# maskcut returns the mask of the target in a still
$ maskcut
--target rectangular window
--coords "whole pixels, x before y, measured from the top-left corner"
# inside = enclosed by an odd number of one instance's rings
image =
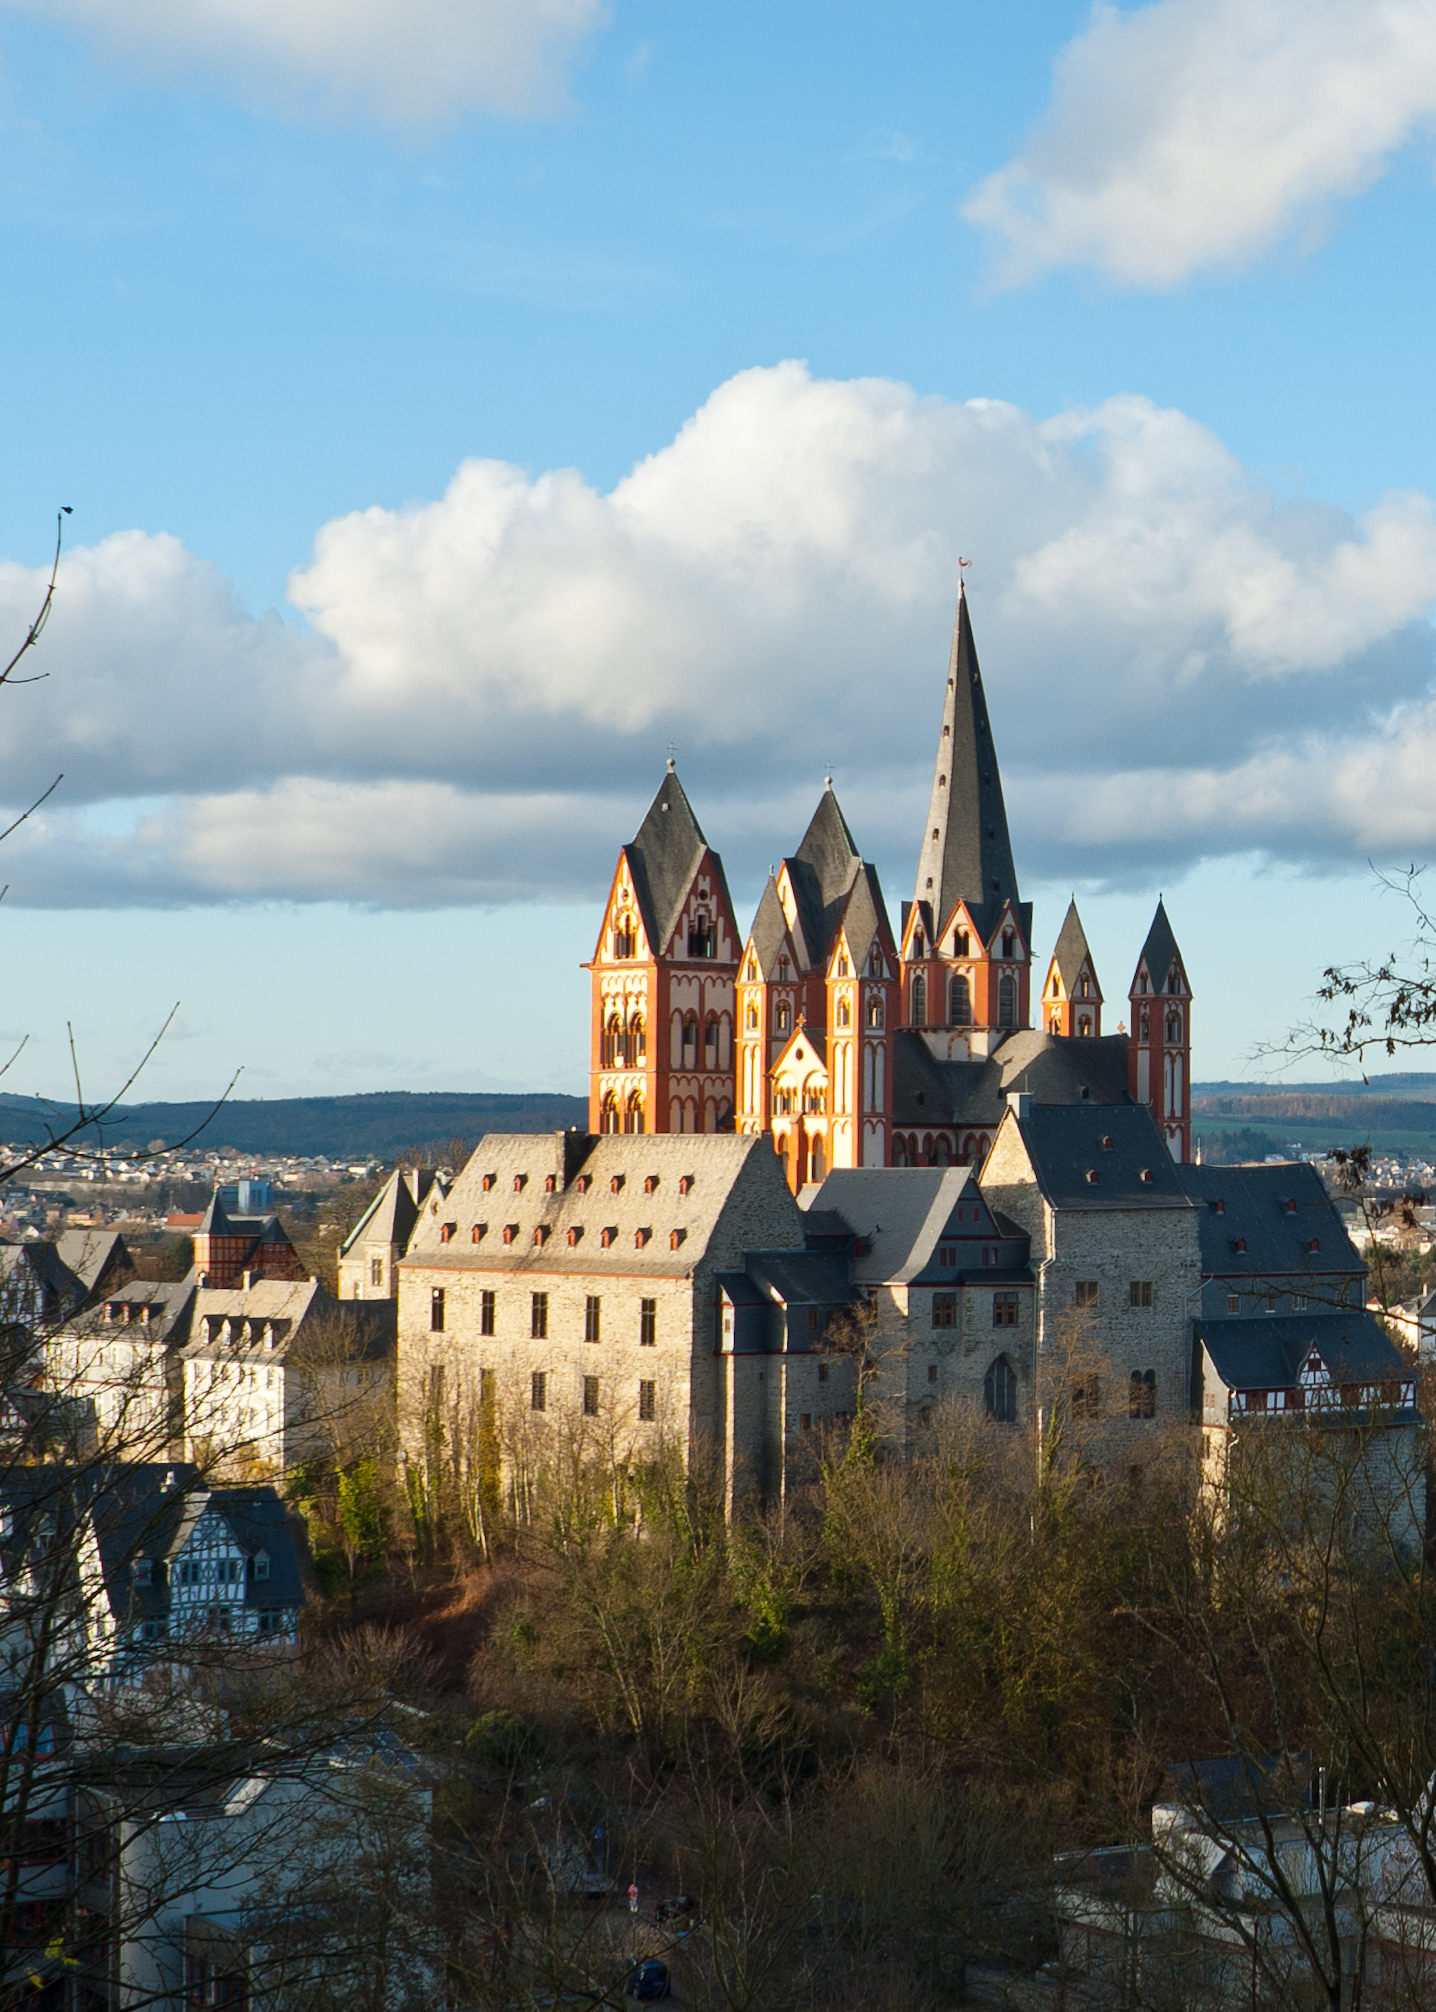
[[[480,1297],[480,1335],[491,1337],[496,1333],[496,1296],[494,1290],[482,1290]]]
[[[937,1383],[939,1374],[937,1364],[933,1363],[928,1365],[927,1370],[927,1379],[929,1383]]]
[[[799,1428],[801,1433],[807,1433],[811,1432],[812,1426],[812,1415],[809,1413],[801,1413],[799,1419]]]
[[[932,1327],[937,1328],[956,1328],[957,1297],[955,1292],[935,1292],[933,1296],[932,1311]]]
[[[982,1264],[986,1267],[996,1267],[998,1260],[998,1252],[996,1248],[991,1246],[982,1246]]]
[[[152,1582],[152,1561],[148,1559],[137,1559],[134,1564],[134,1579],[137,1586],[149,1586]]]
[[[601,1297],[594,1295],[590,1295],[586,1297],[584,1338],[586,1342],[598,1342],[601,1337]]]
[[[583,1381],[582,1409],[585,1416],[596,1417],[599,1413],[599,1378],[595,1376],[584,1376]]]
[[[1018,1322],[1018,1294],[1014,1291],[994,1293],[993,1298],[993,1327],[1015,1327]]]
[[[1292,1299],[1292,1304],[1293,1310],[1298,1311],[1305,1310],[1306,1304],[1306,1296],[1302,1294],[1293,1294]]]
[[[377,1257],[370,1260],[370,1282],[372,1286],[382,1287],[384,1280],[384,1262],[382,1258]]]
[[[1133,1308],[1150,1308],[1153,1304],[1153,1283],[1149,1281],[1131,1281],[1129,1287],[1129,1305]]]
[[[537,1371],[531,1374],[531,1409],[535,1412],[544,1412],[546,1407],[547,1372]]]
[[[1227,1296],[1227,1311],[1229,1315],[1236,1315],[1240,1313],[1240,1298],[1238,1294],[1232,1293]]]
[[[651,1347],[656,1345],[657,1300],[653,1298],[643,1298],[640,1303],[640,1331],[639,1340],[641,1346]]]
[[[1155,1372],[1151,1370],[1131,1372],[1129,1388],[1129,1417],[1133,1419],[1149,1419],[1155,1416],[1156,1406]]]
[[[653,1421],[656,1417],[656,1380],[639,1380],[639,1417],[641,1421]]]
[[[531,1338],[542,1339],[547,1338],[548,1328],[548,1294],[544,1292],[534,1292],[531,1297]]]
[[[957,1251],[954,1245],[943,1244],[939,1248],[939,1266],[946,1268],[955,1268],[957,1263]]]
[[[444,1288],[433,1288],[431,1292],[431,1332],[443,1332],[445,1328],[445,1309],[446,1297]]]
[[[829,1380],[829,1364],[825,1362],[820,1362],[818,1366],[818,1381],[823,1384]]]
[[[1078,1306],[1094,1306],[1098,1303],[1099,1291],[1097,1281],[1078,1281],[1075,1286],[1075,1301]]]

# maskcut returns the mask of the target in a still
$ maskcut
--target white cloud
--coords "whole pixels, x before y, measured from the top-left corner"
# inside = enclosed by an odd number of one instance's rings
[[[287,106],[351,110],[405,124],[435,121],[476,107],[510,113],[549,109],[562,100],[562,61],[603,16],[602,0],[3,0],[12,9],[74,29],[143,64],[163,69],[197,65],[219,76],[237,95],[277,100]]]
[[[995,402],[949,403],[886,380],[820,381],[792,363],[734,377],[677,434],[605,495],[568,470],[532,478],[503,462],[466,462],[438,501],[403,511],[372,509],[327,523],[290,588],[310,630],[244,614],[221,577],[171,539],[130,533],[68,556],[44,658],[48,681],[1,696],[0,799],[17,804],[63,768],[64,788],[5,848],[11,899],[38,905],[343,899],[401,907],[594,894],[652,792],[670,739],[701,818],[740,880],[793,845],[830,763],[855,829],[900,895],[925,797],[959,551],[975,558],[971,595],[1023,870],[1067,877],[1134,876],[1252,847],[1317,865],[1436,846],[1426,774],[1436,745],[1431,609],[1436,603],[1436,513],[1426,496],[1391,494],[1358,519],[1322,503],[1277,504],[1212,434],[1186,416],[1129,396],[1043,422]],[[40,590],[37,574],[0,567],[0,636],[17,632]]]
[[[963,212],[999,242],[1001,280],[1020,284],[1053,267],[1090,265],[1119,283],[1165,289],[1200,270],[1243,263],[1319,220],[1325,205],[1358,193],[1384,173],[1394,153],[1436,118],[1436,4],[1431,0],[1163,0],[1125,14],[1099,0],[1088,26],[1057,59],[1049,111],[1018,156],[974,190]]]

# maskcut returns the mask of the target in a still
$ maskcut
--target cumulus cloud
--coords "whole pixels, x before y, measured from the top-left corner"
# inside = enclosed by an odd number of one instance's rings
[[[1049,110],[1020,153],[972,192],[963,213],[997,239],[1002,282],[1020,284],[1054,267],[1089,265],[1119,283],[1165,289],[1204,269],[1243,263],[1320,219],[1325,206],[1363,190],[1386,170],[1394,153],[1436,119],[1436,4],[1431,0],[1162,0],[1125,14],[1098,0],[1090,21],[1056,61]]]
[[[1436,747],[1432,608],[1436,601],[1436,512],[1425,495],[1391,493],[1360,518],[1316,502],[1277,503],[1208,429],[1132,396],[1044,421],[995,401],[947,402],[886,380],[822,381],[792,362],[732,378],[661,448],[605,494],[568,469],[534,477],[492,460],[465,463],[442,498],[414,509],[361,511],[324,525],[290,592],[308,624],[248,617],[221,576],[170,539],[131,533],[69,556],[45,650],[48,681],[6,695],[0,798],[15,804],[63,768],[64,788],[6,847],[11,898],[38,904],[343,899],[399,906],[595,895],[654,789],[669,741],[709,833],[741,880],[795,843],[830,763],[856,831],[900,894],[925,800],[959,552],[974,557],[971,596],[1023,870],[1067,877],[1134,876],[1252,847],[1318,865],[1430,847],[1436,824],[1422,776]],[[37,574],[0,568],[0,635],[17,631],[40,589]]]
[[[475,108],[511,113],[550,109],[561,100],[562,62],[602,15],[602,0],[4,0],[11,8],[70,28],[153,68],[200,67],[219,76],[235,93],[288,105],[353,110],[403,124],[426,123]]]

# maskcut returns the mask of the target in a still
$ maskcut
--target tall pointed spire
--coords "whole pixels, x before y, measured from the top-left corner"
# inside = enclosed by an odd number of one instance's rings
[[[1074,897],[1071,901],[1053,953],[1043,993],[1042,1018],[1046,1031],[1057,1035],[1095,1036],[1101,1034],[1101,1010],[1103,999],[1093,959]]]
[[[915,895],[917,902],[929,904],[930,929],[940,931],[957,901],[965,899],[986,936],[994,926],[1002,903],[1020,901],[1002,791],[964,587],[960,586],[932,795],[919,858]]]

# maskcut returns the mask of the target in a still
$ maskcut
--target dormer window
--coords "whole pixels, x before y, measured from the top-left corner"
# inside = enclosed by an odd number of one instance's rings
[[[551,1173],[545,1177],[544,1188],[545,1193],[551,1194],[556,1192],[557,1184],[557,1178],[555,1174]]]
[[[620,1193],[623,1187],[625,1178],[623,1174],[619,1173],[611,1176],[610,1188],[612,1193],[616,1194]]]
[[[133,1571],[135,1586],[150,1587],[153,1583],[153,1561],[146,1558],[142,1558],[134,1560]]]
[[[574,1226],[567,1231],[567,1243],[570,1248],[576,1247],[582,1237],[582,1227]]]
[[[1297,1204],[1294,1198],[1289,1198],[1284,1201],[1283,1206],[1284,1212],[1289,1215],[1294,1215],[1297,1211]]]
[[[502,1236],[505,1245],[512,1245],[516,1239],[519,1233],[520,1226],[514,1222],[504,1225]]]
[[[261,1550],[253,1556],[253,1576],[256,1581],[264,1581],[269,1579],[271,1563],[269,1555],[265,1551]]]
[[[481,1242],[487,1231],[487,1224],[483,1222],[474,1222],[471,1228],[471,1242],[477,1244]]]
[[[1212,1209],[1215,1214],[1220,1215],[1225,1214],[1225,1200],[1222,1198],[1217,1198],[1212,1203]]]
[[[610,1248],[616,1239],[618,1233],[616,1227],[606,1226],[600,1231],[600,1246],[605,1249]]]
[[[487,1192],[493,1189],[496,1184],[496,1175],[491,1172],[485,1174],[482,1178],[481,1186],[483,1191]]]
[[[513,1188],[514,1192],[521,1192],[526,1185],[528,1177],[526,1173],[519,1173],[514,1176],[513,1183]]]
[[[651,1174],[644,1179],[644,1194],[653,1194],[659,1185],[659,1177],[655,1174]]]
[[[440,1239],[441,1243],[446,1245],[451,1242],[455,1234],[457,1226],[455,1222],[446,1222],[441,1226]]]
[[[586,1194],[589,1190],[591,1183],[591,1176],[585,1173],[579,1175],[574,1184],[575,1190],[581,1194]]]
[[[685,1196],[690,1193],[694,1185],[694,1176],[686,1174],[679,1178],[678,1187],[679,1194]]]
[[[1107,1151],[1111,1151],[1115,1150],[1115,1141],[1113,1135],[1103,1135],[1101,1142],[1102,1148]]]

